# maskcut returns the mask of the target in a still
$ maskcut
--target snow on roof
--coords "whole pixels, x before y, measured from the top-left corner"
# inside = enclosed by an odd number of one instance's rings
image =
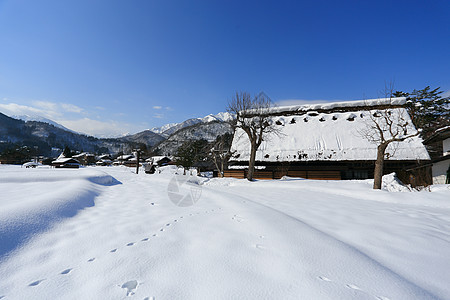
[[[31,167],[40,166],[41,164],[34,162],[27,162],[22,165],[25,167]]]
[[[407,102],[405,97],[398,97],[394,98],[384,98],[361,100],[348,101],[317,104],[311,104],[291,106],[287,106],[275,107],[270,110],[275,113],[284,112],[293,112],[298,111],[298,112],[314,110],[329,110],[337,108],[363,107],[368,107],[384,105],[403,105]]]
[[[71,158],[61,157],[63,158],[59,158],[53,161],[52,163],[65,163],[70,162],[79,163],[76,159],[72,158]]]
[[[87,152],[83,152],[78,154],[72,156],[72,157],[77,158],[81,158],[85,156],[94,156],[96,155]]]
[[[119,160],[129,160],[135,157],[132,155],[122,155],[116,158]]]
[[[64,158],[65,158],[64,152],[60,152],[62,153],[58,156],[57,160]]]
[[[435,131],[437,133],[438,132],[445,131],[450,129],[450,126],[447,126],[440,128]]]
[[[271,133],[265,137],[256,154],[256,161],[268,162],[295,161],[309,161],[376,160],[377,145],[371,143],[361,135],[360,130],[366,127],[370,119],[367,111],[362,111],[303,114],[284,116],[272,116],[271,119],[274,125],[279,130],[279,134]],[[391,143],[388,150],[391,154],[394,146],[396,149],[395,154],[389,160],[414,160],[418,159],[429,160],[429,155],[419,137],[414,137],[400,143]],[[234,136],[231,150],[236,152],[232,160],[239,161],[248,161],[250,154],[250,145],[248,137],[243,130],[238,128]],[[404,108],[399,108],[392,111],[410,118]],[[329,108],[346,102],[331,103],[326,106],[319,106]],[[417,131],[411,124],[407,131],[412,133]],[[309,108],[317,109],[316,105],[310,105]],[[409,124],[413,123],[409,119]]]

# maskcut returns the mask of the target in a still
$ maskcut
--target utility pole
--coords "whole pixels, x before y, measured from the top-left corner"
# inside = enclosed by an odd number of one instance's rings
[[[133,149],[134,152],[136,152],[136,160],[137,158],[136,167],[136,174],[140,173],[139,172],[139,166],[140,156],[140,152],[143,150],[137,149]]]

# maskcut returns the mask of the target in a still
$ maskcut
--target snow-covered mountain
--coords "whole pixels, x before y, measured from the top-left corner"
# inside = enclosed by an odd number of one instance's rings
[[[226,133],[230,134],[233,132],[232,127],[229,123],[221,121],[212,121],[210,122],[200,122],[191,126],[185,127],[178,130],[172,134],[165,140],[159,144],[155,146],[155,150],[162,155],[174,155],[177,151],[180,146],[185,142],[191,140],[199,140],[203,139],[210,142],[214,141],[217,137]]]
[[[128,135],[124,137],[120,138],[117,138],[120,140],[137,143],[142,143],[148,146],[153,146],[165,140],[165,138],[160,135],[155,133],[150,130],[146,130],[141,132],[140,132],[133,135]]]
[[[172,134],[183,128],[195,125],[195,124],[212,122],[214,121],[225,122],[229,121],[233,119],[233,117],[230,113],[226,112],[221,112],[215,115],[210,114],[202,118],[195,118],[189,119],[180,123],[173,123],[164,125],[160,127],[155,127],[150,130],[161,135],[167,138]]]
[[[68,145],[72,150],[86,151],[98,153],[116,153],[120,151],[128,152],[139,143],[143,143],[149,148],[157,148],[164,151],[164,153],[175,153],[177,148],[187,140],[205,139],[210,141],[215,139],[218,136],[231,131],[231,126],[226,121],[231,120],[232,116],[228,113],[221,113],[214,115],[209,115],[202,118],[193,118],[180,123],[174,123],[129,135],[118,138],[97,138],[75,132],[49,119],[40,116],[20,115],[22,116],[9,117],[0,113],[0,130],[2,146],[0,150],[11,143],[18,143],[32,147],[38,146],[41,155],[50,155],[50,150],[52,147],[63,148]]]
[[[11,118],[22,120],[26,122],[29,121],[35,121],[40,122],[47,123],[63,130],[75,133],[78,133],[54,121],[44,117],[36,115],[12,115]]]

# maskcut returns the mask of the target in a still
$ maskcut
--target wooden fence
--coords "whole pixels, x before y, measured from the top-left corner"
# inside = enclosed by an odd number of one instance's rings
[[[253,178],[256,179],[264,179],[268,180],[275,179],[279,179],[284,176],[304,178],[306,179],[325,180],[341,180],[341,175],[340,171],[316,170],[307,170],[291,171],[283,172],[277,171],[255,170]],[[243,179],[247,177],[247,170],[241,169],[237,170],[224,170],[224,177],[231,177],[236,178]]]

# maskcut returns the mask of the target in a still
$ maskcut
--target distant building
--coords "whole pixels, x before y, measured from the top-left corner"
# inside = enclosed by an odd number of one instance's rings
[[[163,166],[167,165],[172,163],[172,159],[167,156],[155,156],[148,158],[146,161],[154,165]]]
[[[95,155],[90,153],[83,152],[83,153],[71,156],[75,159],[79,161],[81,165],[94,165],[96,162]]]
[[[79,168],[80,166],[80,162],[77,160],[73,158],[69,158],[61,157],[63,158],[58,158],[58,159],[52,162],[52,166],[53,166],[56,168]]]

